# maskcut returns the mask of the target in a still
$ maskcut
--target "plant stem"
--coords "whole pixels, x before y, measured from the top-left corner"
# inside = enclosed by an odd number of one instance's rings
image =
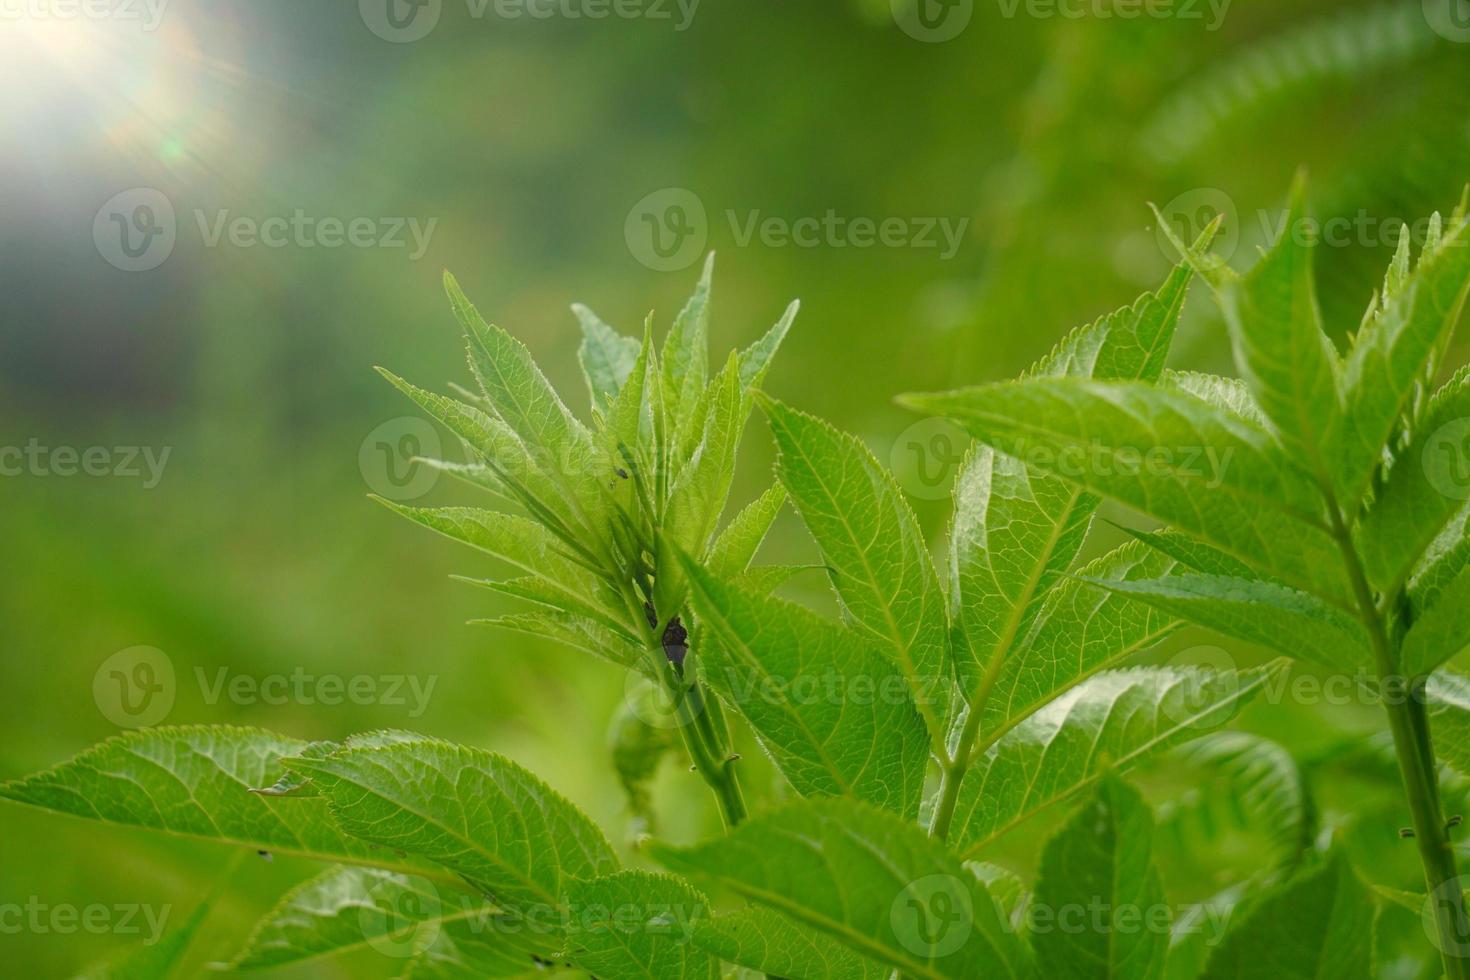
[[[1470,959],[1464,952],[1466,908],[1438,792],[1438,773],[1428,729],[1422,680],[1411,681],[1400,675],[1398,652],[1356,552],[1347,525],[1337,505],[1329,496],[1332,533],[1343,556],[1359,608],[1359,616],[1373,643],[1376,669],[1393,739],[1397,762],[1410,810],[1414,837],[1424,870],[1429,899],[1433,906],[1446,979],[1470,980]]]
[[[717,732],[712,713],[719,710],[717,702],[707,696],[701,684],[696,681],[680,700],[679,720],[681,733],[696,767],[717,798],[726,829],[732,829],[747,816],[746,806],[734,767],[734,759],[729,746]]]
[[[930,828],[930,836],[942,841],[946,840],[950,830],[961,784],[970,764],[973,744],[978,736],[982,704],[977,698],[977,703],[970,706],[953,758],[949,759],[943,767],[939,797]]]

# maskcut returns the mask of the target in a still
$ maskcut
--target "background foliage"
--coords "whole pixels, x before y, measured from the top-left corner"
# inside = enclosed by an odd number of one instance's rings
[[[1417,0],[1401,3],[1237,2],[1214,33],[1194,22],[1012,18],[981,2],[967,31],[946,45],[915,43],[879,3],[704,2],[684,33],[663,22],[474,21],[455,3],[424,42],[390,46],[368,32],[349,4],[174,2],[156,34],[113,39],[0,98],[7,133],[0,242],[6,313],[0,320],[0,443],[172,446],[163,480],[0,477],[1,639],[0,777],[39,770],[116,731],[93,700],[93,675],[113,652],[144,643],[167,652],[181,681],[169,723],[236,722],[312,739],[391,725],[499,750],[542,775],[618,836],[629,820],[605,751],[607,728],[625,694],[622,673],[563,649],[458,624],[511,608],[445,577],[473,560],[368,503],[357,449],[379,424],[411,413],[369,369],[380,362],[418,379],[463,378],[458,338],[438,285],[451,267],[484,313],[525,340],[562,390],[577,392],[575,299],[631,333],[651,305],[667,325],[697,273],[650,271],[626,247],[623,222],[636,201],[665,186],[694,190],[711,213],[709,245],[721,253],[713,326],[716,351],[754,340],[796,295],[804,308],[765,387],[777,397],[863,434],[882,460],[902,459],[910,416],[889,395],[1011,377],[1068,330],[1158,284],[1170,265],[1144,203],[1216,187],[1237,205],[1237,264],[1247,263],[1297,166],[1310,167],[1317,215],[1412,220],[1454,202],[1470,168],[1470,49],[1429,31]],[[179,921],[224,869],[219,848],[0,808],[0,902],[173,904]],[[120,189],[157,186],[186,210],[438,217],[430,249],[417,263],[394,251],[202,248],[195,234],[157,271],[127,275],[99,259],[89,233],[97,206]],[[1360,857],[1416,883],[1414,855],[1395,840],[1392,770],[1371,708],[1248,711],[1242,723],[1290,748],[1312,780],[1314,827],[1338,828]],[[1279,838],[1211,811],[1208,788],[1179,786],[1163,764],[1142,780],[1161,817],[1157,859],[1171,898],[1197,901],[1278,852]],[[826,214],[971,219],[953,260],[919,249],[739,246],[725,210],[795,219]],[[439,679],[422,717],[395,706],[207,703],[193,673],[411,674]],[[1317,253],[1327,330],[1339,341],[1356,323],[1392,247],[1360,237]],[[283,858],[242,864],[194,950],[199,962],[224,954],[232,924],[251,920],[311,866]],[[120,944],[116,935],[0,934],[4,962],[35,976],[71,972]],[[702,786],[678,766],[665,765],[653,791],[666,836],[689,841],[719,826]],[[1213,308],[1195,291],[1174,360],[1232,374]],[[770,436],[753,425],[734,497],[743,503],[770,482]],[[813,553],[787,514],[767,553],[772,561],[809,561]],[[1034,872],[1037,841],[1064,813],[1013,839],[1012,867]],[[1166,642],[1160,658],[1192,657],[1217,638],[1186,631]],[[372,953],[311,975],[375,976]],[[944,501],[913,500],[936,538]],[[815,576],[786,590],[820,604],[826,589]],[[1200,820],[1218,845],[1206,853],[1187,843]],[[1422,945],[1415,916],[1385,926]],[[451,503],[458,492],[444,480],[421,503]],[[771,794],[759,771],[746,784],[755,802]],[[1224,648],[1241,665],[1265,659],[1259,650]],[[1349,765],[1331,751],[1345,741],[1362,755]]]

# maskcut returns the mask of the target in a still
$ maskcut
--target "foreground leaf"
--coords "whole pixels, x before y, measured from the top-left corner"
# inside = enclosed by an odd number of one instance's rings
[[[720,980],[719,961],[691,941],[696,924],[709,918],[708,901],[687,883],[670,876],[631,869],[572,885],[568,905],[578,918],[569,943],[569,956],[574,964],[597,978],[654,977],[665,980]]]
[[[886,980],[892,971],[829,937],[765,906],[752,905],[743,909],[701,921],[695,931],[695,942],[723,960],[772,976],[800,980]]]
[[[1462,775],[1470,777],[1470,678],[1458,673],[1439,671],[1430,678],[1428,685],[1430,704],[1429,712],[1434,744],[1440,760]]]
[[[741,824],[726,837],[685,848],[652,844],[654,855],[674,870],[710,877],[746,899],[764,904],[910,976],[930,980],[964,977],[1021,977],[1030,973],[1024,946],[1003,922],[985,886],[940,845],[911,822],[865,805],[843,800],[811,800],[784,807]]]
[[[907,679],[936,746],[942,744],[944,719],[948,717],[953,674],[947,655],[947,622],[944,597],[923,536],[897,482],[860,441],[817,419],[767,399],[766,410],[778,447],[777,473],[825,558],[838,597],[856,622],[886,643],[890,655]]]
[[[884,806],[911,818],[917,815],[929,750],[923,720],[912,704],[902,676],[869,639],[794,604],[722,583],[690,561],[684,567],[692,583],[694,606],[702,625],[719,642],[705,647],[701,662],[702,677],[718,694],[744,715],[784,775],[801,795],[850,796]]]
[[[1263,581],[1216,576],[1187,574],[1159,580],[1119,581],[1093,580],[1098,586],[1141,601],[1177,617],[1211,628],[1225,635],[1346,672],[1373,661],[1368,638],[1361,625],[1346,614],[1305,593]]]
[[[1165,575],[1177,567],[1173,559],[1153,551],[1140,542],[1131,542],[1085,566],[1050,592],[1032,635],[1003,663],[984,706],[980,730],[996,738],[1076,684],[1156,644],[1177,629],[1179,620],[1129,596],[1090,584],[1089,580],[1122,582]]]
[[[307,749],[308,743],[249,728],[192,726],[155,728],[114,736],[50,770],[0,785],[0,798],[91,819],[311,858],[390,867],[431,876],[437,874],[388,850],[346,835],[331,821],[324,803],[313,799],[282,799],[251,792],[252,788],[271,786],[286,773],[281,761]]]
[[[1100,674],[1058,698],[998,739],[971,767],[960,784],[950,839],[965,857],[973,857],[1005,833],[1043,809],[1085,788],[1111,768],[1121,771],[1145,757],[1222,726],[1284,668],[1279,664],[1269,668],[1243,672],[1161,668],[1133,668]]]
[[[1318,486],[1291,466],[1262,430],[1187,393],[1133,383],[1101,383],[1076,379],[1037,379],[1024,382],[995,384],[946,394],[905,396],[904,401],[916,408],[951,417],[982,442],[1196,536],[1299,587],[1334,598],[1348,597],[1339,551],[1325,526]]]
[[[1470,225],[1460,221],[1436,247],[1428,247],[1419,264],[1377,317],[1362,329],[1344,364],[1343,387],[1346,414],[1341,465],[1344,506],[1355,507],[1383,459],[1383,454],[1418,385],[1458,322],[1470,284]]]
[[[956,668],[962,690],[971,701],[985,696],[984,687],[1030,633],[1050,590],[1077,558],[1100,500],[1072,483],[1028,466],[987,446],[969,454],[955,483],[948,572],[951,616],[957,627]],[[1027,374],[1036,377],[1083,377],[1154,380],[1159,377],[1176,329],[1190,277],[1186,266],[1179,266],[1156,294],[1145,294],[1136,303],[1073,332]]]
[[[305,882],[282,898],[259,922],[231,967],[242,972],[315,962],[364,950],[375,950],[386,958],[417,961],[446,929],[460,929],[476,935],[476,966],[485,976],[508,977],[524,975],[536,969],[536,957],[554,955],[560,940],[547,936],[538,937],[521,922],[499,914],[483,898],[456,888],[440,887],[421,877],[371,869],[335,867]],[[440,943],[441,959],[448,948]]]
[[[1252,905],[1209,957],[1202,980],[1322,980],[1368,980],[1371,975],[1374,910],[1369,896],[1344,857],[1339,856],[1277,888]]]
[[[1139,794],[1114,776],[1104,776],[1096,793],[1045,846],[1030,914],[1032,944],[1041,976],[1082,980],[1154,980],[1162,976],[1168,949],[1170,912],[1161,880],[1152,862],[1153,815]]]
[[[1470,568],[1466,568],[1447,585],[1435,605],[1423,612],[1404,638],[1401,649],[1401,669],[1409,677],[1425,676],[1461,652],[1470,642],[1470,616],[1465,613],[1470,604]]]
[[[616,870],[618,862],[601,831],[579,810],[529,772],[502,757],[476,749],[419,737],[383,745],[352,746],[324,756],[302,756],[288,761],[289,767],[309,778],[314,788],[328,801],[333,818],[347,832],[360,839],[433,860],[458,873],[496,898],[508,911],[525,912],[558,904],[572,878],[589,878]]]

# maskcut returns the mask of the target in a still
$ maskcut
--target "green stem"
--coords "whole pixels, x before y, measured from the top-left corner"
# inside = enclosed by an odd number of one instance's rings
[[[939,798],[930,827],[930,835],[941,841],[946,840],[950,831],[957,802],[959,789],[972,758],[972,747],[978,735],[983,703],[978,697],[976,703],[971,705],[953,757],[943,766]]]
[[[1464,952],[1467,919],[1463,890],[1459,882],[1454,855],[1439,799],[1437,768],[1428,729],[1422,681],[1410,682],[1399,673],[1397,649],[1368,581],[1339,507],[1329,498],[1333,534],[1342,553],[1358,604],[1359,616],[1369,634],[1374,650],[1375,664],[1394,743],[1397,762],[1411,814],[1412,826],[1434,912],[1445,972],[1447,980],[1470,980],[1470,959]]]

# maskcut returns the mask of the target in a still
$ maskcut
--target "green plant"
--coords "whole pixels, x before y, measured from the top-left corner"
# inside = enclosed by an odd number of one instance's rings
[[[247,728],[154,728],[112,738],[53,769],[0,786],[0,797],[65,813],[331,862],[261,920],[232,965],[242,971],[299,964],[367,947],[402,960],[412,977],[523,976],[558,967],[604,977],[717,977],[723,963],[780,977],[1105,977],[1370,976],[1376,905],[1340,848],[1322,855],[1308,769],[1278,743],[1220,729],[1286,674],[1286,660],[1240,670],[1141,665],[1137,659],[1190,620],[1342,670],[1372,656],[1382,682],[1408,668],[1410,692],[1438,694],[1432,719],[1421,696],[1389,710],[1432,894],[1454,879],[1428,732],[1464,730],[1470,700],[1455,675],[1427,676],[1465,642],[1460,507],[1433,494],[1434,471],[1398,464],[1458,408],[1464,375],[1445,394],[1426,395],[1470,276],[1461,215],[1412,272],[1402,252],[1344,365],[1319,333],[1305,248],[1286,240],[1244,281],[1208,259],[1208,231],[1157,291],[1070,334],[1020,382],[908,400],[956,418],[981,440],[960,467],[942,575],[896,480],[857,438],[760,393],[760,383],[797,310],[709,377],[706,356],[711,266],[661,346],[622,336],[578,306],[593,423],[575,418],[513,337],[482,320],[451,278],[446,281],[479,389],[452,399],[388,378],[463,441],[468,462],[433,462],[505,503],[505,509],[389,507],[513,566],[517,577],[475,582],[532,607],[489,623],[583,649],[637,678],[615,727],[613,761],[642,827],[654,827],[647,777],[678,743],[715,798],[726,834],[685,847],[647,837],[640,848],[676,875],[627,868],[598,826],[530,772],[488,751],[394,730],[312,744]],[[1216,799],[1200,792],[1156,813],[1121,775],[1149,758],[1212,776],[1243,827],[1267,833],[1271,863],[1185,915],[1173,914],[1155,853],[1214,815]],[[1163,369],[1195,272],[1221,293],[1251,386]],[[817,547],[843,616],[829,618],[772,595],[799,567],[753,565],[754,555],[789,499]],[[758,403],[776,440],[778,483],[721,526],[746,418]],[[992,859],[998,842],[1040,813],[1079,803],[1042,849],[1034,890]],[[1082,554],[1104,496],[1182,529],[1144,532],[1089,561]],[[797,800],[746,802],[736,743],[756,740]],[[1198,479],[1170,461],[1158,475],[1119,465],[1123,448],[1160,453],[1192,447],[1210,468]],[[1240,907],[1232,930],[1207,942],[1190,917]],[[719,887],[719,912],[696,885]],[[1404,907],[1424,900],[1380,890]],[[642,723],[662,710],[667,730]]]
[[[1434,672],[1470,642],[1465,554],[1461,445],[1470,378],[1464,370],[1433,390],[1470,284],[1470,232],[1463,203],[1444,230],[1437,218],[1424,253],[1412,268],[1407,234],[1344,357],[1324,334],[1312,273],[1312,236],[1307,233],[1304,184],[1298,183],[1282,239],[1242,278],[1201,248],[1176,243],[1221,301],[1243,381],[1175,374],[1155,384],[1043,378],[907,399],[914,407],[947,414],[988,447],[1030,459],[1041,471],[1055,471],[1054,461],[1086,447],[1097,464],[1069,472],[1076,486],[1128,505],[1180,532],[1146,536],[1151,546],[1190,567],[1187,574],[1097,585],[1211,629],[1343,672],[1366,668],[1386,710],[1412,826],[1403,833],[1417,842],[1447,977],[1470,977],[1464,946],[1466,912],[1441,794],[1428,705],[1453,706],[1460,679]],[[1211,447],[1231,464],[1204,472],[1164,459],[1140,466],[1139,453],[1189,446]]]

